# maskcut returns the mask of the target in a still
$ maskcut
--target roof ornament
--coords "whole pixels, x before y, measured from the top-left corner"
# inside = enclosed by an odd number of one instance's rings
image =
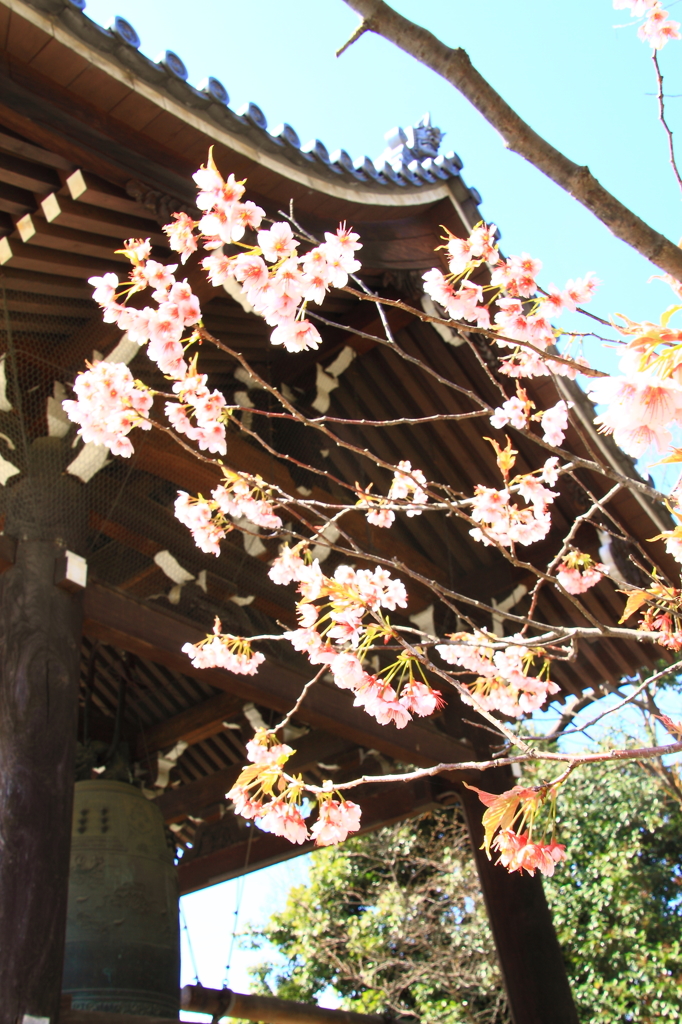
[[[438,156],[440,146],[444,133],[431,123],[431,115],[427,112],[415,125],[407,128],[395,127],[384,135],[387,147],[375,162],[377,167],[381,169],[386,162],[397,172],[401,170],[415,159],[419,161],[429,158],[433,159]]]

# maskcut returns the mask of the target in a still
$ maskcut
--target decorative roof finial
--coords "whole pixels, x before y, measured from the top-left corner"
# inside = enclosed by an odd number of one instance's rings
[[[431,115],[427,112],[416,124],[405,129],[398,127],[391,129],[384,137],[388,146],[375,162],[377,169],[382,169],[386,162],[396,171],[400,171],[414,160],[420,161],[429,158],[434,159],[438,154],[440,145],[444,132],[431,124]]]
[[[416,159],[433,158],[437,157],[444,134],[439,128],[432,125],[430,112],[426,112],[416,126],[406,128],[407,146]]]

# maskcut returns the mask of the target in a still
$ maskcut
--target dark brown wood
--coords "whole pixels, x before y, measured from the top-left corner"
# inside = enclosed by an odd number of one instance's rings
[[[183,857],[177,869],[181,895],[309,852],[315,847],[310,841],[297,846],[280,837],[265,833],[252,826],[255,830],[250,840],[246,829],[240,830],[232,812],[228,811],[221,821],[201,826],[195,837],[196,847]],[[363,787],[358,793],[352,794],[362,806],[361,834],[425,813],[437,804],[429,779],[412,782],[388,786]]]
[[[0,210],[15,216],[21,216],[27,211],[35,208],[36,204],[31,192],[6,184],[0,184]]]
[[[1,238],[0,243],[0,264],[23,270],[42,273],[62,275],[69,277],[82,278],[86,280],[91,276],[102,274],[117,270],[117,262],[115,258],[105,260],[26,244],[17,239]]]
[[[16,554],[16,549],[17,543],[15,538],[2,534],[0,537],[0,573],[4,573],[14,565]]]
[[[155,222],[143,219],[141,209],[137,216],[98,208],[71,199],[67,196],[51,193],[41,203],[42,212],[48,222],[75,230],[107,236],[116,239],[125,239],[133,237],[149,237],[153,244],[168,246],[168,238],[159,231]]]
[[[51,191],[60,184],[58,177],[55,172],[44,167],[10,155],[0,152],[0,181],[27,191],[42,194]]]
[[[0,152],[5,153],[72,173],[75,168],[72,162],[43,148],[29,143],[23,140],[0,131]]]
[[[514,1024],[579,1024],[561,952],[539,874],[532,878],[527,874],[511,874],[488,859],[481,847],[483,839],[482,815],[484,808],[475,792],[462,787],[460,794],[481,884],[494,937]],[[488,791],[501,792],[513,786],[513,779],[500,769],[485,774],[484,787]]]
[[[59,225],[49,224],[42,215],[27,213],[16,221],[16,230],[21,241],[28,244],[94,258],[129,264],[127,257],[116,249],[110,238],[75,230]]]
[[[67,178],[66,183],[71,198],[80,202],[125,214],[138,217],[142,215],[144,208],[135,200],[128,197],[115,186],[95,175],[83,171],[79,169]]]
[[[12,1024],[26,1013],[55,1019],[61,987],[73,790],[81,612],[79,599],[54,586],[53,579],[57,546],[51,541],[31,540],[18,543],[15,565],[0,578],[0,934],[3,938],[0,962],[1,1024]]]
[[[234,717],[242,706],[242,700],[230,694],[219,693],[203,702],[166,720],[148,728],[137,737],[137,757],[142,758],[154,752],[170,748],[180,739],[191,745],[222,731],[224,721]]]

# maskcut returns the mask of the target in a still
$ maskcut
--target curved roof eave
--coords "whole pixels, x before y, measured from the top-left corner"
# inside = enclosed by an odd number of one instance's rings
[[[465,186],[456,169],[448,169],[446,179],[428,182],[428,171],[421,183],[409,185],[399,173],[391,180],[379,172],[374,180],[348,165],[327,163],[313,152],[304,152],[289,140],[293,130],[284,125],[281,138],[267,132],[265,124],[257,125],[259,109],[250,104],[244,115],[236,113],[209,92],[196,89],[186,82],[182,62],[173,54],[165,55],[179,62],[179,68],[170,60],[156,64],[138,51],[134,28],[132,42],[119,31],[103,28],[84,15],[81,0],[0,0],[2,5],[143,98],[224,146],[287,179],[314,191],[349,202],[378,207],[409,208],[428,206],[445,199],[450,201],[465,227],[471,228],[473,218],[466,215],[463,206],[477,205],[481,197]],[[132,28],[120,19],[114,19],[127,29]]]

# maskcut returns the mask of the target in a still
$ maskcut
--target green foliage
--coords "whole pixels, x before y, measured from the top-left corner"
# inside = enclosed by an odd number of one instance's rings
[[[545,890],[564,953],[581,1024],[642,1024],[680,1020],[682,999],[682,811],[655,780],[645,775],[637,764],[617,764],[583,770],[570,779],[558,800],[559,839],[567,845],[568,859],[551,879],[545,880]]]
[[[274,915],[260,937],[273,943],[288,960],[284,968],[265,963],[257,971],[261,991],[275,991],[280,997],[310,1002],[330,985],[344,998],[344,1006],[363,1012],[379,1012],[389,1009],[432,1024],[505,1024],[509,1020],[490,933],[464,826],[454,809],[440,811],[348,842],[340,847],[321,850],[313,854],[309,885],[292,888],[284,912]]]
[[[310,1002],[330,985],[342,997],[344,1006],[369,1012],[390,1009],[427,1024],[501,1024],[509,1020],[493,946],[464,829],[456,811],[449,808],[313,854],[309,885],[292,889],[286,906],[253,941],[270,940],[285,958],[284,966],[266,962],[256,971],[261,990]],[[581,770],[567,782],[558,801],[559,839],[568,846],[568,861],[544,884],[564,953],[581,1024],[647,1024],[679,1020],[682,998],[682,812],[657,781],[634,764],[624,763]]]

